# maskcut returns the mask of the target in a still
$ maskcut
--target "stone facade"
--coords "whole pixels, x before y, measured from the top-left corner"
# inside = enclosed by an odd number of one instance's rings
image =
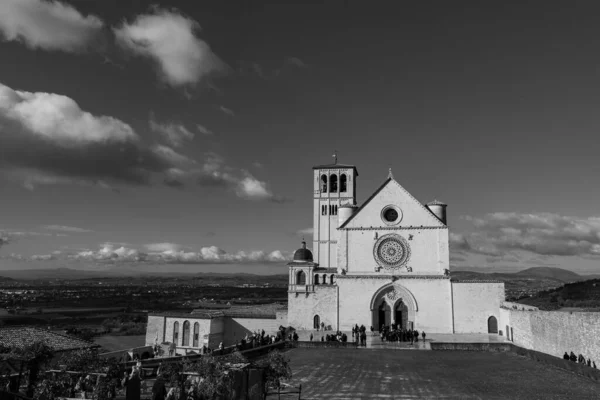
[[[504,284],[499,282],[469,283],[451,282],[449,274],[449,234],[445,219],[445,204],[438,202],[431,203],[438,215],[417,200],[390,175],[376,191],[361,207],[346,207],[338,219],[325,218],[331,204],[355,204],[357,171],[354,166],[327,165],[314,168],[314,260],[296,260],[290,263],[288,298],[289,324],[298,329],[314,329],[316,319],[335,330],[349,330],[355,325],[373,326],[377,330],[383,325],[398,324],[406,328],[413,328],[433,333],[476,332],[488,332],[488,318],[493,316],[497,326],[500,305],[504,298]],[[352,185],[347,187],[349,199],[342,199],[342,194],[323,191],[322,181],[324,176],[329,180],[335,174],[345,174],[352,177]],[[313,278],[317,270],[335,266],[334,283],[325,287]],[[331,255],[332,251],[336,253],[334,265]]]

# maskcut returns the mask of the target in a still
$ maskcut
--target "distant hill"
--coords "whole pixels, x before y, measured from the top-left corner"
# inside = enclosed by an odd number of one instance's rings
[[[594,279],[590,280],[580,281],[565,284],[557,288],[541,291],[534,296],[520,299],[518,302],[525,304],[536,306],[543,310],[555,310],[563,308],[574,309],[592,310],[597,311],[600,307],[600,279]]]
[[[13,279],[8,277],[2,276],[0,276],[0,282],[11,282],[15,280]]]
[[[565,282],[573,282],[587,279],[591,279],[589,277],[585,277],[574,272],[559,268],[547,267],[533,267],[518,272],[514,275],[533,277],[546,278],[559,280]]]

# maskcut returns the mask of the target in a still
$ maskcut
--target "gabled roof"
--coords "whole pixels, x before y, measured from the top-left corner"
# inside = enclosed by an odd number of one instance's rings
[[[326,165],[321,165],[313,166],[313,170],[316,169],[345,169],[350,168],[355,170],[355,171],[357,177],[359,175],[355,165],[351,165],[345,164],[324,164]]]
[[[7,328],[0,328],[0,343],[8,347],[22,349],[36,342],[42,342],[51,347],[57,352],[100,347],[99,345],[72,336],[60,334],[48,330],[29,327],[9,327]]]
[[[372,199],[376,197],[376,195],[393,179],[389,176],[378,189],[367,199],[365,201],[352,215],[352,216],[345,221],[338,229],[341,229],[345,227],[349,222],[353,220],[355,216],[359,214],[362,210]]]
[[[410,198],[414,199],[416,203],[420,205],[429,214],[437,220],[441,222],[437,216],[427,207],[420,202],[413,196],[392,177],[390,175],[383,183],[357,210],[353,213],[351,217],[346,220],[338,229],[342,229],[346,227],[354,218],[357,215],[383,190],[391,181],[395,182]]]

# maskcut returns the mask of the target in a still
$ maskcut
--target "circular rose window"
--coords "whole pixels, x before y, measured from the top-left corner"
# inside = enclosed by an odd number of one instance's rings
[[[381,237],[379,239],[375,244],[374,249],[374,256],[375,260],[380,267],[387,269],[397,269],[406,265],[410,256],[410,248],[408,242],[402,237],[396,234],[389,234]]]
[[[402,211],[396,206],[392,205],[388,205],[382,209],[381,213],[381,217],[383,221],[386,225],[396,225],[400,223],[402,219]]]

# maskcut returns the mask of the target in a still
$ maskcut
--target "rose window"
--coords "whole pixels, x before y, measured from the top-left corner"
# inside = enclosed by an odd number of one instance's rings
[[[393,234],[389,234],[381,237],[376,243],[374,249],[374,256],[378,265],[386,269],[396,269],[405,266],[410,256],[410,248],[407,241],[399,235]]]

